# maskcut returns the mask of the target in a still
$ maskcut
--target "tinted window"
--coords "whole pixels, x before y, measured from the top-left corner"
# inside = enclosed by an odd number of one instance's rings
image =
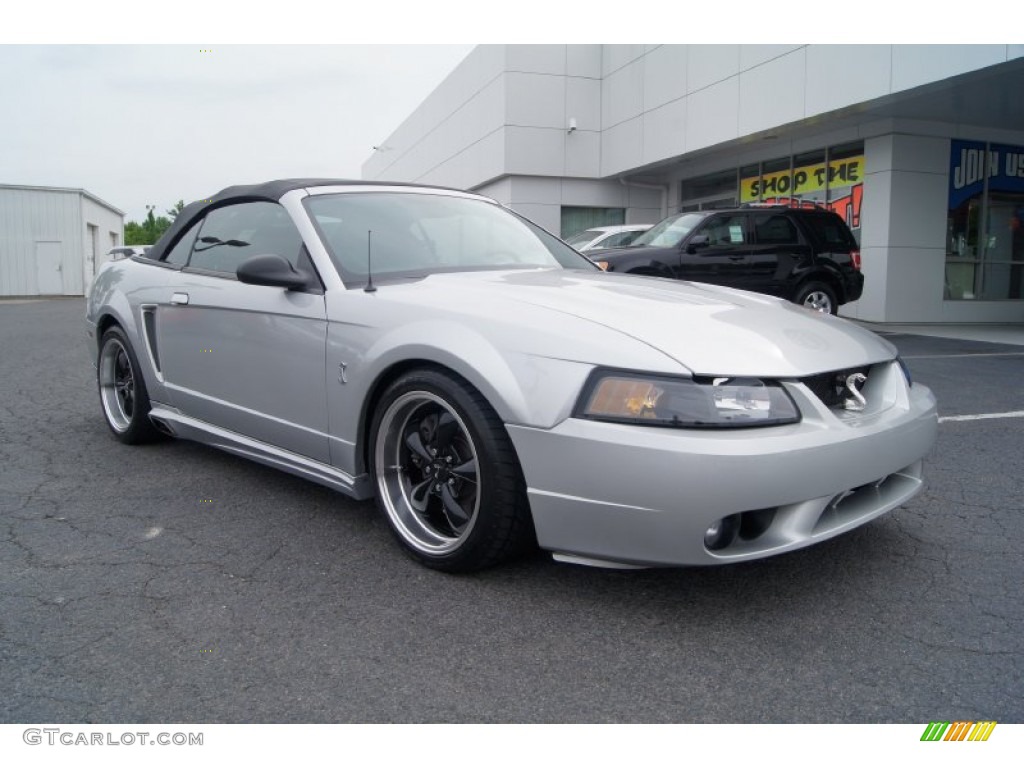
[[[201,222],[197,222],[181,237],[172,249],[164,254],[163,261],[172,264],[182,266],[187,263],[190,252]]]
[[[790,244],[798,242],[798,233],[793,223],[787,216],[774,213],[759,213],[753,215],[753,227],[757,244]]]
[[[266,202],[253,202],[229,206],[214,210],[206,216],[192,251],[188,266],[232,274],[244,260],[257,255],[275,254],[283,257],[294,266],[298,265],[302,242],[298,233],[285,210],[279,204]]]
[[[745,222],[746,216],[742,214],[728,216],[717,216],[711,219],[698,230],[697,234],[704,234],[708,236],[710,246],[730,246],[742,244],[748,241],[745,230]]]
[[[808,215],[803,218],[816,240],[825,248],[830,249],[848,250],[857,248],[856,241],[845,223],[838,215],[825,213]]]

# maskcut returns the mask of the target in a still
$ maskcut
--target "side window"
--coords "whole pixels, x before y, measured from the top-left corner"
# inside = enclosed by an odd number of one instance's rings
[[[302,245],[301,238],[285,210],[279,204],[267,202],[252,202],[228,206],[214,210],[206,216],[193,248],[189,266],[224,273],[234,274],[238,266],[248,258],[257,255],[276,254],[286,259],[294,266],[298,266]]]
[[[162,261],[179,266],[183,266],[187,263],[190,252],[197,233],[202,221],[195,223],[178,241],[170,251],[165,253]]]
[[[707,234],[710,246],[729,247],[743,244],[749,241],[746,231],[746,217],[743,213],[730,216],[717,216],[709,219],[696,234]]]
[[[834,248],[844,250],[854,249],[858,246],[844,221],[836,214],[822,214],[807,215],[805,219],[816,238],[828,248]]]
[[[759,213],[753,215],[753,226],[757,244],[793,244],[798,242],[798,233],[793,223],[787,216],[770,213]]]
[[[624,246],[631,242],[638,234],[634,232],[622,232],[611,235],[599,243],[598,248],[612,248]]]

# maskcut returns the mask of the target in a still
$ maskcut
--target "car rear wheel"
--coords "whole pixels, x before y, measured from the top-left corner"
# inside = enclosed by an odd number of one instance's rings
[[[451,572],[475,571],[498,563],[525,549],[534,538],[521,470],[504,426],[484,398],[464,381],[439,370],[426,369],[405,373],[388,387],[381,398],[373,421],[371,458],[377,501],[397,539],[409,554],[428,567]]]
[[[135,444],[154,440],[162,436],[149,419],[150,402],[138,362],[124,331],[119,326],[112,326],[102,335],[97,363],[97,380],[100,399],[106,421],[110,429],[119,440],[127,444]]]
[[[831,287],[824,283],[818,282],[811,282],[803,285],[798,292],[795,302],[815,311],[836,315],[838,310],[838,304],[835,292]]]

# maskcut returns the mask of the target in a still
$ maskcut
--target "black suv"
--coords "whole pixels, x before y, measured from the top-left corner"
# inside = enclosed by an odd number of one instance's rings
[[[863,288],[859,247],[846,224],[838,215],[823,208],[798,208],[753,205],[734,209],[681,213],[670,216],[639,236],[630,247],[603,251],[595,261],[608,271],[658,276],[716,284],[778,296],[820,311],[836,314],[838,305],[859,299]]]

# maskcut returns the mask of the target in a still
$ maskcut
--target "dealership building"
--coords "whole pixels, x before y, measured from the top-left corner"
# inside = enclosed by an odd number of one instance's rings
[[[488,45],[477,47],[363,164],[363,179],[418,182],[475,190],[498,200],[562,237],[600,224],[653,223],[670,213],[733,206],[749,202],[826,206],[845,218],[860,243],[865,281],[864,297],[840,310],[845,316],[876,322],[983,323],[1024,321],[1024,45]]]

